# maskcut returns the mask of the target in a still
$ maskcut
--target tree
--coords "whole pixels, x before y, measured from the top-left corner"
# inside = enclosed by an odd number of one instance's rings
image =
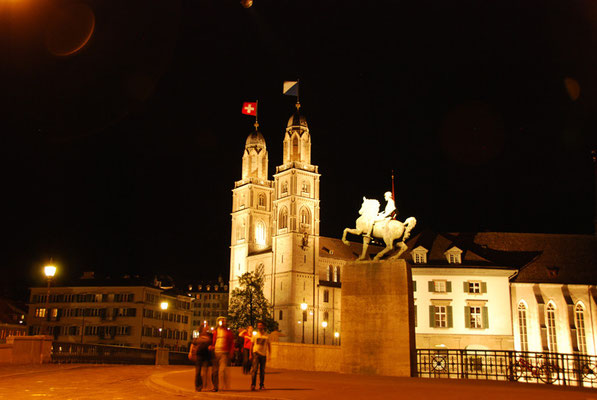
[[[270,313],[271,306],[263,294],[263,275],[249,272],[248,272],[239,277],[240,287],[233,290],[230,297],[228,316],[229,327],[234,330],[242,329],[249,325],[255,327],[256,321],[261,319],[264,323],[267,331],[270,332],[278,328],[278,324],[274,319]]]

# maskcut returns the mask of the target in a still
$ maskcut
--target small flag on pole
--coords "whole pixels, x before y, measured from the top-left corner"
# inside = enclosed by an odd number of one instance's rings
[[[298,81],[284,81],[283,88],[283,94],[285,95],[294,96],[298,97]]]
[[[257,116],[257,103],[255,102],[244,102],[243,105],[242,110],[242,114],[248,115]]]

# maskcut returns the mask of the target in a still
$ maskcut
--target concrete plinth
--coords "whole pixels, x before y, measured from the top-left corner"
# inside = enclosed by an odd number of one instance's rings
[[[167,348],[162,348],[158,347],[157,349],[156,347],[156,361],[155,365],[169,365],[169,349]]]
[[[407,377],[416,376],[416,357],[412,279],[412,275],[410,269],[404,260],[376,262],[355,262],[346,264],[343,269],[342,286],[342,355],[341,372]]]

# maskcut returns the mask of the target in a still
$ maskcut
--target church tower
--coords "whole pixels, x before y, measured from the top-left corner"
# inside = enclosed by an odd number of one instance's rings
[[[290,342],[302,341],[302,330],[305,329],[305,342],[311,343],[314,330],[313,319],[308,317],[306,322],[296,323],[303,320],[303,312],[300,303],[307,303],[310,312],[316,308],[316,278],[318,261],[320,212],[319,184],[320,178],[317,166],[311,164],[311,138],[306,119],[299,112],[300,106],[297,102],[297,111],[289,119],[285,133],[283,144],[283,164],[277,167],[274,177],[273,223],[272,244],[273,253],[272,266],[272,276],[273,280],[271,298],[274,309],[274,317]]]
[[[273,182],[268,179],[268,156],[265,139],[257,129],[259,124],[255,123],[255,130],[247,137],[242,159],[242,179],[236,182],[233,191],[231,235],[230,290],[236,289],[238,282],[238,277],[247,272],[254,272],[259,268],[270,277],[266,281],[266,286],[270,285],[271,274],[272,222],[272,198],[274,193]],[[265,259],[259,262],[263,256],[255,258],[251,255],[266,254]]]

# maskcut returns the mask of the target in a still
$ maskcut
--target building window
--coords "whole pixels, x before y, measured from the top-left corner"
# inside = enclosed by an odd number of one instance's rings
[[[287,194],[288,192],[288,184],[285,180],[282,184],[282,194]]]
[[[584,317],[584,308],[581,303],[578,303],[575,308],[575,319],[576,333],[579,352],[582,354],[587,354],[586,341],[586,337]]]
[[[460,262],[460,255],[458,254],[449,254],[448,257],[448,262],[451,264],[459,264]]]
[[[340,266],[336,266],[335,269],[335,281],[337,282],[341,282],[341,273]]]
[[[464,292],[467,293],[474,294],[478,294],[487,293],[487,287],[486,282],[474,281],[465,281],[463,285],[464,287]]]
[[[46,316],[46,309],[44,308],[37,308],[35,311],[35,317],[40,318],[45,318]]]
[[[528,347],[527,324],[527,309],[526,305],[521,301],[518,306],[518,319],[519,327],[520,343],[520,347],[521,351],[528,351]]]
[[[426,262],[425,258],[426,260],[425,254],[419,253],[415,253],[414,256],[414,262],[418,264],[420,263],[424,263]]]
[[[283,320],[283,310],[279,310],[279,320]]]
[[[300,214],[300,223],[303,225],[310,225],[311,218],[310,217],[310,213],[308,209],[306,208],[302,208]]]
[[[284,207],[280,210],[279,217],[279,229],[284,229],[288,227],[288,212],[286,207]]]
[[[261,192],[258,196],[258,207],[265,208],[265,204],[266,198],[264,194],[262,193]]]
[[[302,185],[302,193],[305,194],[309,194],[310,190],[309,183],[307,182],[303,182]]]
[[[442,293],[451,292],[451,281],[441,280],[432,280],[434,281],[429,281],[429,286],[428,288],[429,292],[438,293]]]
[[[547,307],[546,312],[548,344],[548,348],[550,352],[557,352],[557,342],[556,321],[555,308],[554,304],[550,302]]]
[[[266,229],[265,224],[263,221],[259,220],[256,225],[255,240],[258,245],[265,245],[266,243]]]
[[[324,290],[323,293],[323,302],[328,303],[329,301],[329,290]]]
[[[325,311],[323,317],[323,321],[326,321],[327,322],[329,318],[329,315],[327,311]]]
[[[327,279],[328,281],[332,281],[333,277],[333,266],[329,264],[327,274]]]
[[[469,314],[470,328],[483,328],[482,319],[482,308],[478,306],[471,306],[473,307],[469,307]]]
[[[432,306],[434,310],[433,317],[433,326],[437,328],[447,328],[448,326],[448,306],[440,305],[435,305],[437,306]]]

